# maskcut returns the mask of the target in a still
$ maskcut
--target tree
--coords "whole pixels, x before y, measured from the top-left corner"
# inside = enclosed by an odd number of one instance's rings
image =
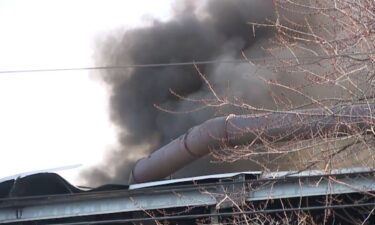
[[[371,0],[316,0],[312,1],[286,0],[274,0],[276,18],[265,23],[248,22],[255,30],[259,27],[272,27],[277,34],[272,39],[272,44],[264,49],[273,57],[266,60],[253,59],[243,54],[244,59],[260,68],[274,72],[277,76],[269,78],[258,75],[258,79],[268,86],[269,94],[275,103],[271,108],[259,107],[247,102],[241,102],[236,97],[218,96],[212,86],[206,81],[217,101],[210,105],[229,105],[242,108],[251,112],[260,113],[292,111],[299,109],[320,108],[328,115],[335,113],[331,111],[332,107],[336,107],[359,104],[374,104],[375,91],[374,87],[375,83],[375,2]],[[369,124],[370,129],[361,130],[353,125],[349,133],[343,134],[337,129],[327,134],[318,136],[307,141],[296,138],[286,142],[263,141],[261,145],[255,143],[242,147],[236,146],[235,148],[224,146],[220,151],[211,151],[217,160],[232,162],[243,159],[252,160],[266,170],[278,168],[273,164],[282,161],[297,162],[290,166],[291,170],[323,169],[327,172],[334,168],[357,167],[367,167],[374,168],[375,164],[374,155],[374,125],[370,119]],[[277,220],[261,215],[237,218],[239,223],[272,224],[286,224],[291,222],[290,217],[296,219],[303,224],[309,224],[322,223],[306,214],[293,215],[286,213],[284,220]],[[323,222],[327,222],[335,213],[326,209]],[[374,210],[369,210],[367,218],[350,222],[365,224]],[[326,203],[328,205],[335,201],[331,196],[327,196]],[[252,204],[240,208],[246,210],[254,209]],[[205,75],[200,73],[204,80]]]
[[[328,1],[324,0],[306,1],[274,0],[276,18],[263,24],[248,22],[253,28],[262,27],[272,27],[276,33],[272,40],[273,44],[264,49],[273,57],[265,61],[251,58],[244,55],[244,59],[260,68],[266,69],[278,75],[270,79],[261,76],[257,77],[268,86],[269,94],[275,104],[269,108],[255,106],[250,103],[230,100],[237,98],[217,97],[217,105],[231,105],[258,113],[268,112],[292,111],[297,109],[318,108],[324,109],[327,115],[334,113],[329,109],[342,105],[365,104],[373,104],[375,95],[374,83],[375,45],[375,2],[368,0],[355,1],[349,0]],[[367,132],[353,130],[350,135],[345,136],[335,131],[308,141],[295,139],[285,143],[272,142],[264,143],[260,146],[255,144],[241,149],[224,148],[220,151],[213,152],[217,159],[227,161],[236,161],[245,157],[258,163],[266,170],[275,159],[284,158],[294,162],[299,159],[292,169],[302,170],[316,168],[325,169],[352,166],[361,166],[374,167],[374,160],[373,156],[374,140]],[[212,86],[213,95],[217,96]],[[276,157],[264,157],[271,155]]]

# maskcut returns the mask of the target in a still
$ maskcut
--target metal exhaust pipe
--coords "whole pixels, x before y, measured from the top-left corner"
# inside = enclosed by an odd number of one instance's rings
[[[219,117],[208,120],[202,124],[191,128],[188,132],[157,150],[147,157],[140,160],[136,163],[132,171],[130,183],[140,183],[153,181],[163,179],[197,159],[222,146],[230,146],[245,145],[251,143],[261,143],[264,141],[279,142],[291,140],[311,139],[315,137],[333,134],[342,136],[354,133],[360,131],[365,131],[373,126],[375,121],[372,113],[375,109],[375,104],[360,104],[358,105],[348,105],[338,106],[331,108],[321,108],[291,111],[266,113],[251,115],[230,115],[226,117]]]

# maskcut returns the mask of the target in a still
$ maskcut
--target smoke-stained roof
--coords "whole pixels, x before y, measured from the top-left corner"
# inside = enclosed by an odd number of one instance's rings
[[[13,179],[6,180],[0,183],[0,200],[6,198],[13,198],[35,196],[53,195],[66,194],[72,194],[86,192],[86,191],[81,189],[74,186],[68,182],[63,178],[57,174],[53,173],[39,173],[21,177],[17,177]],[[122,189],[126,189],[129,187],[125,185],[114,185],[110,184],[102,186],[90,190],[88,190],[92,192],[97,191],[105,191]]]

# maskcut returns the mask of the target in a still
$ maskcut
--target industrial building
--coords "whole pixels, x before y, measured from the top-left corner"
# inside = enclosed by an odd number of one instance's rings
[[[332,171],[328,174],[320,171],[261,173],[256,172],[232,173],[135,184],[129,186],[113,185],[104,186],[88,191],[84,191],[71,185],[59,176],[52,173],[41,173],[4,181],[0,185],[0,222],[8,224],[157,224],[155,220],[162,224],[244,224],[251,222],[255,224],[261,224],[262,219],[267,224],[274,224],[270,221],[279,221],[279,223],[292,224],[308,216],[317,221],[324,221],[326,216],[327,224],[357,224],[361,221],[367,221],[366,225],[375,223],[375,218],[372,214],[375,204],[374,198],[375,184],[374,171],[366,168],[352,168]]]
[[[159,149],[147,157],[138,161],[133,168],[130,185],[106,185],[85,191],[70,184],[57,174],[51,173],[39,173],[0,180],[0,223],[15,224],[193,224],[369,224],[375,224],[374,212],[375,208],[375,170],[366,167],[323,170],[310,170],[275,172],[252,171],[211,175],[177,179],[165,179],[171,174],[198,158],[207,154],[224,143],[228,146],[245,145],[263,140],[274,141],[283,141],[299,139],[309,139],[322,135],[338,134],[347,136],[353,132],[367,132],[374,122],[372,115],[375,104],[338,106],[329,110],[333,113],[326,114],[323,109],[312,109],[286,112],[252,115],[220,117],[212,119],[191,129],[185,134]]]

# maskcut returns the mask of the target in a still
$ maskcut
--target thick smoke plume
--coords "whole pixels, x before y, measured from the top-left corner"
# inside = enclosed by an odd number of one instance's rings
[[[241,52],[253,56],[265,56],[261,48],[265,41],[272,35],[271,31],[264,28],[253,29],[247,22],[263,22],[273,17],[273,8],[271,0],[210,0],[203,6],[198,7],[184,2],[177,2],[178,6],[173,18],[166,22],[156,21],[151,25],[122,32],[115,32],[99,45],[96,59],[98,64],[105,65],[149,64],[209,60],[226,60],[241,59]],[[207,87],[193,66],[165,66],[150,68],[134,68],[126,70],[105,70],[100,73],[110,88],[111,94],[110,105],[111,119],[119,128],[118,136],[121,147],[109,153],[104,166],[89,170],[84,172],[83,176],[90,184],[95,185],[110,182],[126,182],[135,161],[184,133],[191,127],[221,113],[213,109],[206,109],[191,113],[169,113],[160,109],[160,107],[171,111],[184,112],[194,109],[194,103],[179,98],[172,94],[171,90],[179,95],[197,99],[212,99],[212,94],[208,91]],[[235,96],[256,105],[271,104],[266,87],[254,77],[254,73],[262,73],[250,64],[217,64],[199,66],[201,70],[219,93],[228,96]],[[223,172],[223,169],[230,169],[230,165],[226,167],[203,164],[188,172],[193,175],[207,173],[211,171]],[[222,113],[242,113],[231,108],[223,109]]]

